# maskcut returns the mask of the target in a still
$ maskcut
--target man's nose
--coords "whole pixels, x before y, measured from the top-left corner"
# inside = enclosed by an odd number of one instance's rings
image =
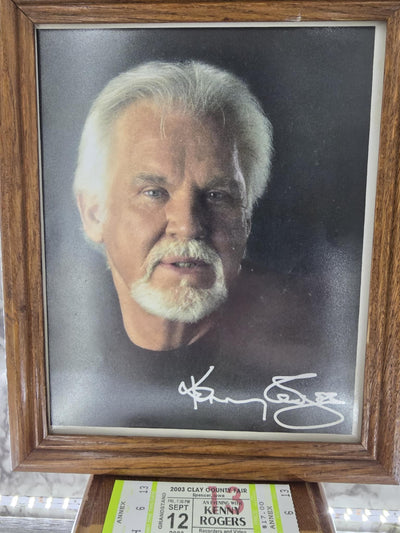
[[[180,191],[171,197],[166,208],[167,224],[167,232],[169,236],[185,239],[203,239],[206,235],[206,223],[204,210],[198,197],[194,191]]]

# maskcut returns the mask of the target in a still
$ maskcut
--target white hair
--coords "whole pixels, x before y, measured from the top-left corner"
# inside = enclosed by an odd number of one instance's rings
[[[176,321],[186,323],[195,323],[207,316],[217,309],[227,299],[227,288],[225,282],[222,260],[218,254],[204,242],[195,240],[184,241],[184,242],[174,241],[170,242],[166,241],[156,244],[149,254],[144,265],[146,273],[143,277],[130,286],[130,296],[144,309],[149,313],[171,321]],[[161,258],[173,255],[192,258],[201,260],[213,268],[215,277],[213,285],[209,288],[202,288],[191,287],[186,279],[182,279],[179,286],[161,289],[154,287],[149,280],[154,269]]]
[[[265,191],[269,177],[272,152],[272,128],[259,103],[249,90],[244,82],[235,76],[221,69],[199,62],[169,63],[156,61],[141,65],[117,76],[108,83],[95,100],[88,115],[81,138],[78,161],[74,183],[74,194],[85,193],[98,198],[101,205],[105,205],[107,190],[107,178],[106,171],[112,126],[125,108],[138,100],[147,99],[167,107],[175,107],[199,116],[212,116],[223,121],[224,128],[232,135],[237,149],[239,162],[246,184],[247,196],[247,214],[251,215],[252,207]]]

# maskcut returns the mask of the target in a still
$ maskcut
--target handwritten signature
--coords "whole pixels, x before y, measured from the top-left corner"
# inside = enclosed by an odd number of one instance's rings
[[[201,378],[196,381],[194,376],[190,376],[191,386],[188,387],[184,381],[179,384],[178,391],[181,395],[190,397],[193,401],[193,409],[197,410],[199,404],[207,402],[210,404],[218,403],[227,404],[246,404],[257,403],[262,406],[262,420],[266,422],[268,408],[268,404],[288,405],[279,409],[274,413],[274,420],[280,426],[287,429],[320,429],[334,426],[344,421],[344,416],[336,410],[327,406],[332,405],[345,404],[345,402],[338,399],[336,392],[314,392],[315,398],[316,399],[312,400],[294,388],[284,385],[297,380],[311,379],[318,375],[314,373],[308,373],[292,376],[276,376],[272,378],[272,383],[265,388],[263,394],[263,398],[234,399],[230,397],[220,398],[217,397],[213,388],[203,385],[204,383],[214,370],[215,366],[210,366],[208,370]],[[309,409],[316,408],[329,413],[335,418],[329,422],[313,425],[291,425],[287,424],[281,420],[281,415],[292,411],[299,410]]]

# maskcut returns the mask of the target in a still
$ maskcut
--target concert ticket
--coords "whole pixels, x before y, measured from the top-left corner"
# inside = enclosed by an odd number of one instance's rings
[[[270,532],[285,533],[299,533],[294,506],[289,485],[281,484],[266,484],[192,483],[137,481],[128,481],[116,480],[114,486],[102,533],[266,533]]]

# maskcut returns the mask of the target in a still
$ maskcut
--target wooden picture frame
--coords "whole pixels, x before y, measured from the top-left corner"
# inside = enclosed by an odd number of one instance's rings
[[[257,480],[400,483],[400,364],[399,359],[400,317],[400,247],[399,126],[400,116],[398,90],[400,83],[400,2],[386,1],[355,2],[351,1],[247,2],[120,2],[29,0],[21,1],[1,0],[1,191],[4,293],[6,321],[6,342],[12,458],[14,468],[29,471],[100,473],[179,478]],[[380,21],[386,23],[386,44],[378,175],[375,208],[375,220],[368,316],[368,329],[364,377],[364,393],[360,439],[356,442],[282,441],[210,439],[51,433],[48,420],[48,399],[45,352],[45,319],[42,274],[42,248],[40,190],[40,172],[35,33],[38,26],[56,24],[96,24],[226,22],[270,22],[295,20],[323,22],[334,21]]]

